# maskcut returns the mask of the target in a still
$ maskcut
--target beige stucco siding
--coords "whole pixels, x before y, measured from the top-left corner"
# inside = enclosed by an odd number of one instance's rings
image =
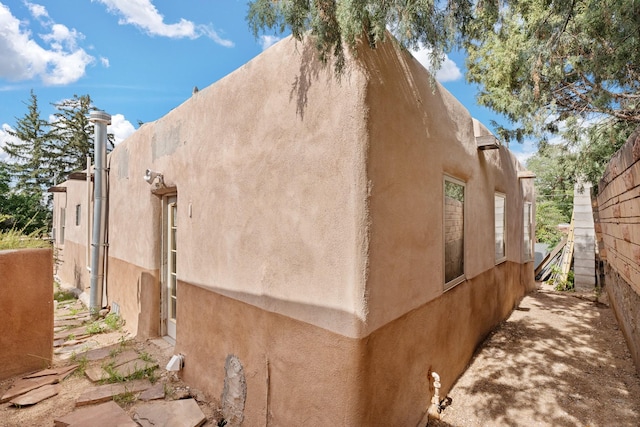
[[[178,199],[178,278],[275,312],[291,316],[349,336],[359,336],[365,316],[366,203],[367,193],[366,170],[365,79],[356,69],[338,83],[328,69],[316,63],[303,70],[282,58],[289,57],[308,61],[309,49],[290,40],[273,47],[270,55],[260,56],[212,86],[202,90],[158,121],[143,127],[112,153],[111,193],[110,236],[136,236],[136,240],[112,239],[109,255],[149,269],[157,268],[161,225],[160,200],[142,179],[146,168],[162,172],[167,185],[176,187]],[[291,302],[318,307],[318,310],[292,310]],[[317,312],[326,309],[341,312],[341,316],[318,316]]]
[[[87,252],[87,242],[90,219],[89,202],[87,195],[87,182],[83,180],[68,180],[61,187],[66,189],[66,192],[54,192],[53,226],[55,238],[55,249],[54,256],[58,262],[54,266],[54,272],[65,285],[72,286],[82,290],[89,287],[89,276]],[[80,213],[79,224],[76,224],[76,205],[80,205]],[[61,224],[63,208],[65,212],[64,226]],[[64,241],[61,239],[64,233]]]
[[[151,192],[151,187],[142,179],[147,168],[156,169],[156,165],[152,161],[152,142],[155,132],[155,124],[146,124],[139,129],[124,143],[115,148],[109,156],[109,212],[108,216],[109,238],[109,256],[117,259],[126,260],[130,263],[145,269],[152,270],[160,268],[160,250],[161,242],[160,235],[162,220],[160,198]]]
[[[494,192],[498,191],[507,194],[507,260],[521,263],[522,198],[526,190],[529,200],[533,200],[532,183],[522,185],[517,178],[517,170],[522,168],[504,146],[498,150],[478,151],[475,139],[476,133],[489,132],[478,123],[474,131],[474,121],[465,108],[437,82],[433,87],[426,70],[408,54],[386,43],[374,51],[366,50],[358,57],[371,76],[366,102],[370,107],[368,122],[370,141],[368,172],[371,188],[370,210],[371,226],[368,292],[369,317],[366,331],[371,331],[443,294],[444,284],[443,180],[446,175],[465,182],[464,267],[465,278],[471,279],[494,268]],[[460,310],[470,309],[462,304]]]

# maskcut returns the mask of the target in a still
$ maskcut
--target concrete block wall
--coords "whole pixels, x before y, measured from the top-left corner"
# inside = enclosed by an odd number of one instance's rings
[[[602,234],[602,257],[605,263],[605,284],[612,306],[628,344],[639,372],[640,368],[640,294],[640,127],[629,138],[625,144],[611,159],[599,184],[598,204],[599,210],[599,221],[598,228]]]

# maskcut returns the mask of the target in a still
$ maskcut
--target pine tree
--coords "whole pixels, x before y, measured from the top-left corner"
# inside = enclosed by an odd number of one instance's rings
[[[18,231],[24,234],[29,234],[33,232],[45,230],[51,219],[50,212],[42,202],[41,194],[37,192],[16,191],[11,185],[11,176],[8,170],[9,168],[6,163],[0,161],[0,232],[4,232],[12,230]]]
[[[24,117],[17,119],[15,129],[10,129],[6,132],[16,139],[4,141],[4,151],[8,154],[10,161],[6,164],[10,174],[16,182],[16,189],[30,194],[41,193],[53,184],[53,172],[51,168],[52,154],[52,140],[48,122],[41,118],[36,94],[31,90],[30,102],[26,103],[28,110]]]
[[[74,94],[73,98],[64,100],[54,105],[57,110],[54,117],[52,134],[55,142],[55,154],[52,165],[56,172],[57,183],[66,180],[70,172],[86,169],[86,156],[94,156],[94,125],[90,122],[88,117],[91,111],[96,109],[89,94],[80,96]],[[108,152],[113,148],[113,134],[108,134]]]

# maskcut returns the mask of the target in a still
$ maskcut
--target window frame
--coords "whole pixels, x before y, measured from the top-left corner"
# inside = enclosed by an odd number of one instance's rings
[[[533,243],[533,231],[534,233],[533,224],[533,203],[529,201],[524,201],[523,208],[523,237],[522,241],[523,247],[522,254],[524,262],[528,262],[533,261],[534,256]]]
[[[507,260],[507,244],[508,240],[507,227],[507,194],[496,191],[494,194],[494,249],[495,265],[501,264]],[[497,237],[498,236],[497,229],[498,224],[497,221],[497,207],[496,203],[497,199],[502,199],[503,203],[502,208],[503,208],[502,217],[502,249],[503,251],[502,256],[498,256],[496,249],[498,244]]]
[[[442,239],[443,260],[442,264],[443,270],[443,291],[449,290],[466,280],[465,270],[466,246],[466,222],[466,182],[460,179],[444,173],[443,182],[442,214],[443,216]],[[462,273],[451,280],[447,281],[446,272],[447,259],[446,242],[446,230],[447,226],[446,209],[446,188],[447,182],[462,186],[463,191],[462,212],[463,229],[462,230],[462,265],[461,267]]]
[[[59,221],[59,229],[58,244],[63,245],[65,241],[66,218],[66,208],[62,207],[61,207],[59,211],[60,212]]]
[[[80,226],[81,224],[81,204],[76,204],[75,217],[75,226]]]

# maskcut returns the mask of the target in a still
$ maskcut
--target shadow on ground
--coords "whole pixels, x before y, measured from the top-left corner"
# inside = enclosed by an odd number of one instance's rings
[[[606,305],[551,291],[537,291],[524,298],[520,306],[486,341],[467,370],[449,393],[455,403],[443,413],[442,421],[432,421],[429,426],[577,426],[640,426],[640,382],[622,334],[618,328],[612,312]]]

